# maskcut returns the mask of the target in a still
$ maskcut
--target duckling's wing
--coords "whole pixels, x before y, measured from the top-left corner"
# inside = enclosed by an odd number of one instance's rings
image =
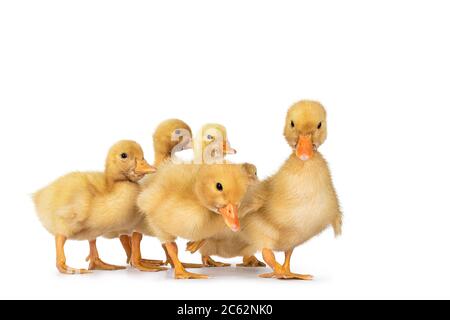
[[[245,197],[244,198],[240,208],[240,216],[242,217],[250,213],[256,212],[264,206],[266,197],[266,192],[263,183],[261,183],[254,187],[250,187]]]

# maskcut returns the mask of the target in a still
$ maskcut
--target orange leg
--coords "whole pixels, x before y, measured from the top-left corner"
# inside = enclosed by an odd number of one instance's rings
[[[305,275],[295,274],[290,271],[290,260],[294,249],[289,250],[285,252],[285,261],[283,266],[276,261],[275,256],[272,250],[265,248],[263,251],[263,257],[265,261],[273,270],[273,272],[268,274],[263,274],[259,277],[266,278],[272,278],[284,280],[311,280],[314,278],[310,275]]]
[[[66,263],[66,259],[64,250],[64,246],[67,239],[66,237],[60,235],[55,236],[56,252],[56,266],[60,273],[73,275],[74,274],[86,274],[91,273],[91,271],[84,269],[75,269],[67,266]]]
[[[126,235],[122,235],[121,237],[120,235],[120,240],[125,251],[127,255],[127,262],[129,265],[131,261],[132,249],[132,241],[130,236]],[[143,265],[160,266],[164,264],[163,261],[159,260],[153,260],[141,259],[141,262]]]
[[[131,237],[127,235],[121,235],[119,238],[124,249],[126,253],[127,257],[127,263],[130,263],[131,259]]]
[[[96,240],[91,240],[93,241],[89,241],[90,249],[90,254],[87,258],[86,261],[90,262],[89,269],[90,270],[104,270],[108,271],[123,270],[127,267],[111,265],[103,262],[100,258],[99,255],[96,245]]]
[[[132,234],[131,242],[132,246],[131,251],[131,265],[137,269],[144,272],[153,272],[164,271],[168,269],[163,267],[162,267],[152,264],[145,263],[145,260],[143,260],[141,254],[140,245],[142,238],[142,234],[136,232]]]
[[[168,252],[166,244],[162,244],[162,247],[165,252],[166,256],[166,261],[164,264],[164,265],[168,265],[170,264],[172,268],[174,268],[174,264]],[[204,266],[201,264],[183,263],[182,264],[184,268],[201,268]]]
[[[178,248],[175,242],[170,242],[164,244],[167,250],[169,256],[174,265],[175,273],[175,278],[178,279],[207,279],[208,277],[209,276],[198,274],[190,273],[186,271],[182,263],[179,261],[178,256]]]
[[[223,267],[228,267],[232,265],[213,260],[210,256],[202,255],[202,260],[203,266],[208,267],[214,268]]]
[[[283,265],[283,270],[286,272],[291,272],[290,267],[290,261],[292,256],[293,250],[294,249],[292,249],[285,252],[285,261]]]
[[[266,264],[260,261],[253,255],[254,256],[244,256],[243,258],[243,262],[244,263],[236,265],[239,267],[248,267],[252,268],[259,267],[266,267]]]

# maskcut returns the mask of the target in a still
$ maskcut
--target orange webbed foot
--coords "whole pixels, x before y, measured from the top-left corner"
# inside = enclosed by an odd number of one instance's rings
[[[111,271],[124,270],[127,268],[124,266],[119,266],[108,264],[104,262],[99,258],[90,259],[89,270],[96,270]]]
[[[260,261],[254,256],[249,256],[251,257],[245,257],[243,258],[243,262],[244,263],[236,265],[239,267],[249,268],[266,267],[266,264]]]
[[[289,272],[273,272],[271,273],[263,274],[259,275],[259,277],[264,278],[269,278],[283,280],[298,280],[309,281],[313,280],[313,276],[311,275],[305,275],[297,274]]]
[[[230,264],[224,263],[213,260],[211,257],[207,256],[203,256],[202,258],[203,266],[205,267],[212,268],[229,267],[232,265]]]
[[[193,254],[197,252],[205,243],[205,240],[200,240],[202,241],[192,241],[187,243],[186,250],[187,251]]]
[[[182,272],[181,271],[177,271],[176,273],[175,271],[175,279],[206,279],[210,278],[206,275],[193,273],[191,273],[186,271]]]
[[[58,271],[62,274],[70,275],[85,274],[91,274],[92,272],[92,271],[84,269],[77,269],[69,267],[64,263],[58,263],[57,266]]]
[[[158,265],[148,264],[144,263],[141,261],[131,262],[132,267],[142,272],[157,272],[166,271],[169,269]]]

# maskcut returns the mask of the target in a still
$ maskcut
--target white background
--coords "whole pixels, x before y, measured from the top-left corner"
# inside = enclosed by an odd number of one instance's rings
[[[357,298],[450,298],[449,173],[450,44],[449,39],[450,22],[448,1],[167,1],[59,1],[2,1],[0,5],[0,109],[1,169],[0,298],[12,298],[273,299]],[[175,281],[171,272],[146,274],[131,270],[112,273],[100,272],[86,276],[61,276],[55,269],[53,239],[38,222],[30,198],[31,193],[64,173],[75,170],[102,170],[107,149],[118,139],[135,139],[142,144],[149,160],[153,159],[151,136],[156,125],[166,118],[177,117],[185,120],[197,131],[204,122],[220,122],[228,127],[232,144],[240,152],[231,160],[254,162],[263,178],[276,171],[290,152],[282,136],[285,112],[292,103],[305,98],[320,100],[328,108],[329,138],[321,150],[329,161],[345,216],[344,236],[335,241],[330,230],[296,250],[293,257],[294,271],[316,275],[314,282],[285,282],[257,278],[258,270],[203,270],[213,278],[205,281]],[[106,262],[121,264],[125,260],[118,241],[99,240],[99,251]],[[66,251],[71,266],[84,268],[88,247],[86,242],[69,242]],[[157,239],[144,239],[143,252],[147,258],[164,258]],[[183,261],[198,261],[199,257],[182,253]]]

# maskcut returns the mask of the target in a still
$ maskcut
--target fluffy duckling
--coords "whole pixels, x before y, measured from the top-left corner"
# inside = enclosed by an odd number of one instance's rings
[[[154,158],[154,165],[158,167],[165,162],[171,160],[177,163],[176,153],[185,150],[192,148],[192,131],[188,124],[181,120],[177,119],[169,119],[159,124],[153,135]],[[120,240],[127,255],[127,262],[137,269],[141,271],[151,272],[160,270],[159,265],[167,264],[170,260],[166,251],[167,262],[156,260],[148,260],[142,258],[140,245],[143,237],[141,232],[135,232],[143,222],[142,219],[134,229],[120,233]],[[145,178],[141,185],[146,185]],[[112,236],[117,238],[117,235]],[[195,267],[193,264],[191,267]]]
[[[238,152],[231,147],[228,137],[227,129],[223,125],[215,123],[210,123],[203,125],[199,133],[195,138],[194,143],[194,161],[198,164],[202,164],[225,163],[225,159],[226,155],[236,154]],[[226,267],[231,265],[224,263],[213,260],[211,256],[207,255],[202,255],[202,265],[206,267]],[[204,240],[196,242],[189,242],[186,250],[195,253],[202,246],[206,243]]]
[[[203,126],[194,140],[194,161],[198,164],[204,164],[223,163],[226,155],[237,154],[236,150],[232,148],[228,139],[228,134],[226,129],[223,125],[211,123]]]
[[[185,150],[191,149],[193,148],[192,139],[192,131],[188,124],[181,120],[177,119],[170,119],[160,123],[153,135],[153,142],[155,157],[155,161],[154,165],[158,167],[165,161],[169,159],[176,160],[175,155],[178,152]]]
[[[293,152],[286,162],[277,173],[257,186],[253,194],[254,201],[253,212],[246,215],[242,222],[243,234],[249,243],[253,244],[262,251],[265,262],[273,269],[272,273],[260,275],[265,278],[312,280],[312,276],[292,273],[290,269],[291,256],[295,248],[309,240],[323,231],[329,226],[333,226],[336,237],[341,234],[342,216],[338,200],[327,163],[323,157],[317,150],[325,142],[327,135],[327,126],[326,111],[320,103],[312,101],[301,101],[290,108],[287,114],[284,135]],[[285,261],[283,265],[277,262],[273,251],[285,251]]]
[[[238,209],[247,191],[249,184],[248,174],[241,165],[224,164],[206,165],[184,164],[178,165],[167,163],[159,168],[159,172],[150,179],[146,187],[139,196],[137,202],[139,208],[146,218],[146,227],[143,234],[156,235],[164,245],[174,265],[176,279],[200,279],[207,278],[207,276],[187,272],[178,258],[178,250],[175,240],[179,237],[194,241],[210,238],[222,230],[224,225],[228,226],[232,231],[237,232],[240,228]]]
[[[222,232],[218,232],[214,237],[205,240],[194,242],[189,242],[187,246],[186,250],[192,253],[200,251],[202,258],[202,262],[205,267],[228,267],[230,264],[219,262],[212,259],[211,256],[219,256],[224,258],[243,257],[243,263],[236,265],[240,267],[263,267],[267,266],[256,258],[255,254],[257,250],[256,247],[250,244],[243,238],[241,233],[236,233],[232,232],[227,228],[223,228]],[[249,190],[243,201],[243,207],[247,212],[250,211],[254,200],[251,196],[251,190],[256,186],[259,181],[257,173],[257,169],[255,165],[246,162],[243,166],[244,170],[247,172],[249,180]],[[241,219],[245,216],[241,214]]]
[[[64,247],[66,240],[88,240],[90,245],[90,263],[89,270],[116,270],[124,268],[107,264],[100,260],[96,246],[96,238],[108,233],[131,229],[141,220],[136,207],[136,199],[140,190],[137,182],[149,173],[153,173],[156,169],[148,164],[145,159],[141,148],[135,141],[120,141],[110,149],[107,158],[104,172],[74,172],[60,178],[48,186],[34,194],[33,198],[38,216],[44,227],[55,237],[56,245],[56,267],[63,274],[88,273],[88,270],[67,267]]]

